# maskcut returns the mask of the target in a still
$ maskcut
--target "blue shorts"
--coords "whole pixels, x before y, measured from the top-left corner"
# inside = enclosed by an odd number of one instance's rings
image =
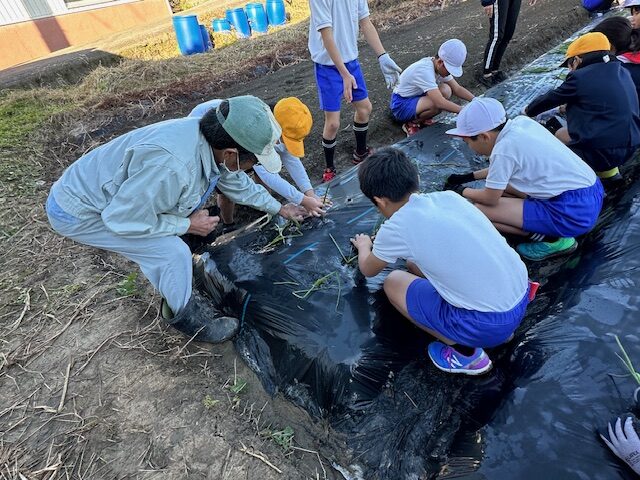
[[[470,347],[481,348],[493,347],[506,342],[520,324],[524,316],[529,300],[529,287],[517,306],[506,312],[483,312],[468,310],[451,305],[443,299],[428,279],[418,278],[411,283],[407,291],[406,298],[408,313],[415,322],[461,345]]]
[[[314,63],[314,67],[319,101],[321,110],[331,112],[341,111],[341,101],[343,97],[343,81],[339,72],[335,66],[330,66]],[[362,71],[357,59],[344,64],[347,69],[355,79],[358,88],[352,91],[352,97],[354,102],[363,100],[369,97]]]
[[[601,182],[598,178],[593,186],[580,189],[567,191],[555,197],[548,199],[537,199],[529,198],[525,199],[523,209],[523,231],[561,237],[573,237],[588,233],[595,224],[602,208],[604,192]]]
[[[402,122],[408,122],[417,118],[417,104],[422,96],[406,97],[401,96],[393,92],[390,103],[390,108],[395,119]]]

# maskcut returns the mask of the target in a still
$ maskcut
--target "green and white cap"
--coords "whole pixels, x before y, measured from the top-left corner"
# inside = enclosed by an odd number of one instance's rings
[[[228,99],[229,107],[228,114],[225,118],[218,105],[216,113],[218,120],[226,132],[232,137],[235,142],[250,152],[256,155],[258,161],[269,173],[277,173],[281,170],[282,164],[280,157],[273,147],[281,136],[281,129],[270,109],[263,101],[253,95],[233,97]]]

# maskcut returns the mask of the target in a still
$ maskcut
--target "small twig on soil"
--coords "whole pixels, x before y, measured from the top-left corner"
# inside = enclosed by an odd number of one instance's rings
[[[24,307],[21,312],[18,318],[14,323],[14,324],[9,327],[8,333],[10,333],[17,328],[18,328],[27,312],[29,311],[31,306],[30,301],[30,295],[31,287],[25,293]]]
[[[202,326],[189,340],[188,342],[187,342],[178,350],[177,355],[179,357],[184,349],[192,342],[195,338],[205,327],[206,326]]]
[[[318,451],[306,449],[301,447],[291,446],[291,449],[305,452],[313,454],[315,454],[317,457],[323,472],[324,479],[326,480],[327,478],[326,470],[325,469],[322,462]]]
[[[61,412],[64,407],[64,402],[65,404],[67,394],[70,374],[70,372],[73,362],[69,362],[69,363],[66,370],[65,379],[64,383],[61,397],[60,402],[57,409],[57,413],[61,413]]]
[[[284,473],[266,458],[262,453],[258,451],[255,453],[249,450],[244,444],[245,443],[240,442],[242,446],[240,450],[241,452],[258,459],[276,471],[280,474]]]
[[[84,370],[94,357],[102,348],[104,346],[110,341],[122,335],[127,334],[131,334],[131,331],[124,331],[126,332],[121,332],[111,336],[106,339],[93,351],[89,357],[85,362],[74,374],[75,377],[80,374]]]

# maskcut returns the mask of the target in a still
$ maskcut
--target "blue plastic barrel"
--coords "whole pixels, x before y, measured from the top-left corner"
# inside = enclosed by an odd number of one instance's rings
[[[245,9],[246,13],[250,23],[252,31],[259,33],[267,33],[268,29],[268,21],[266,13],[263,4],[259,3],[247,3]]]
[[[232,11],[231,9],[227,9],[225,13],[225,17],[228,22],[231,26],[233,26],[233,22]]]
[[[231,31],[231,26],[229,22],[225,19],[214,19],[212,23],[212,27],[214,32],[223,33],[230,33]]]
[[[200,24],[199,26],[205,48],[205,52],[211,50],[213,47],[209,33],[205,25]]]
[[[269,25],[275,26],[284,25],[286,22],[286,14],[284,2],[283,0],[266,0],[266,11],[268,19]]]
[[[237,8],[232,10],[231,14],[232,18],[232,24],[236,31],[236,35],[240,38],[246,38],[251,36],[251,29],[249,25],[248,18],[243,8]]]
[[[197,53],[203,53],[206,48],[198,21],[196,15],[186,15],[182,16],[173,16],[173,25],[175,30],[179,48],[182,55],[189,55]]]

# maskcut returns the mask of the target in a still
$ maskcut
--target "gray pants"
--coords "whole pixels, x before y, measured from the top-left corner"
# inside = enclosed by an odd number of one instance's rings
[[[117,235],[107,229],[99,214],[90,219],[79,219],[70,215],[60,208],[51,194],[46,203],[46,209],[50,224],[56,232],[79,243],[121,254],[138,265],[145,276],[166,300],[174,314],[182,309],[190,299],[192,290],[192,255],[187,245],[178,236],[171,236],[152,238],[130,238]]]

